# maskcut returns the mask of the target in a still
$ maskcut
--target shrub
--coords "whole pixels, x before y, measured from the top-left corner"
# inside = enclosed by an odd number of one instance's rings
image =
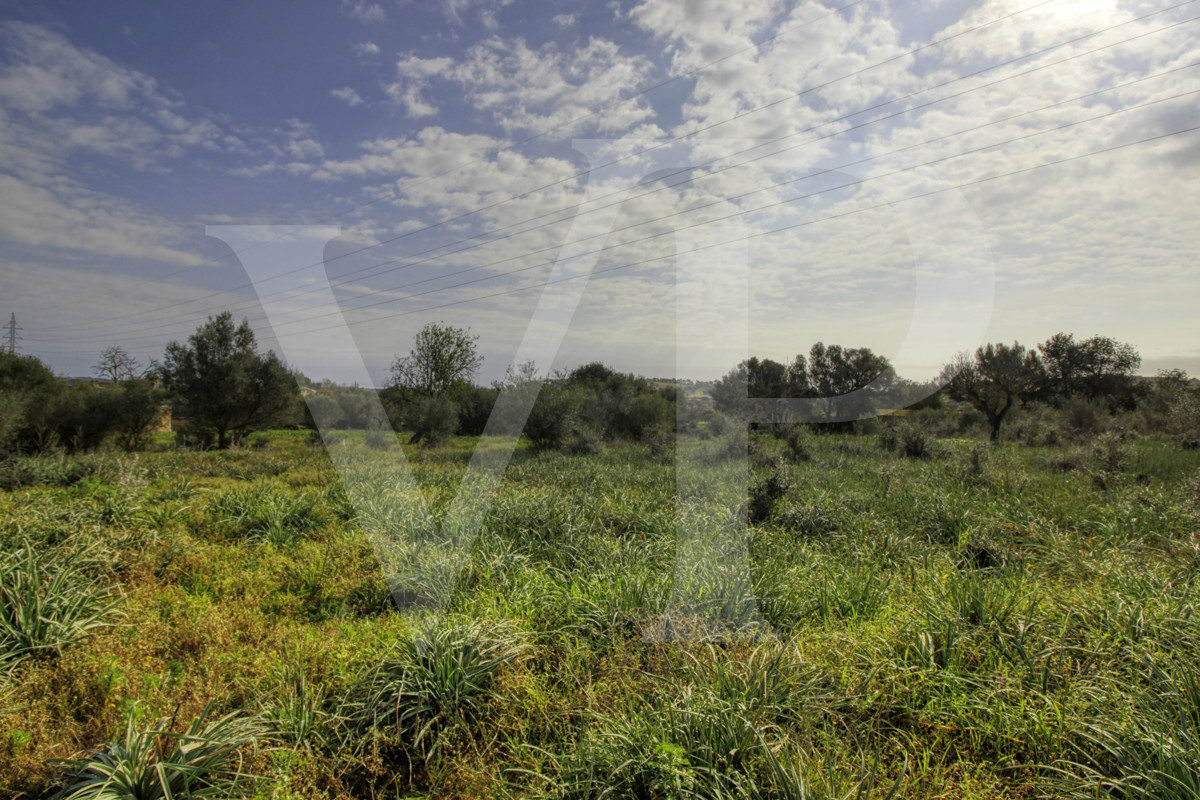
[[[605,447],[602,435],[591,427],[581,426],[575,430],[569,449],[572,454],[579,455],[597,455],[604,452]]]
[[[84,759],[51,762],[67,771],[63,787],[55,796],[55,800],[160,800],[246,797],[253,794],[253,779],[242,772],[241,749],[255,744],[266,735],[259,720],[233,713],[212,721],[205,721],[212,705],[211,701],[185,732],[172,732],[172,718],[164,717],[145,730],[136,730],[131,713],[122,742],[110,742]]]
[[[933,439],[925,430],[916,424],[908,421],[893,425],[885,425],[879,435],[879,442],[884,449],[911,458],[922,458],[930,456],[933,450]]]
[[[558,384],[548,383],[543,386],[526,422],[524,432],[536,449],[558,449],[564,447],[575,429],[579,409],[578,396],[572,391]]]
[[[360,686],[362,699],[346,712],[352,726],[359,730],[378,729],[388,730],[402,737],[427,759],[436,754],[438,747],[437,734],[444,728],[471,723],[491,693],[492,682],[500,668],[518,656],[522,649],[513,632],[508,628],[476,622],[424,629],[396,646],[394,654],[378,663]]]
[[[1108,416],[1107,406],[1100,401],[1076,395],[1067,399],[1062,406],[1062,424],[1066,432],[1075,437],[1095,434],[1101,431]]]
[[[1116,484],[1122,480],[1132,458],[1132,448],[1116,431],[1110,431],[1097,437],[1087,446],[1082,445],[1074,447],[1052,459],[1051,463],[1062,471],[1076,471],[1091,475],[1098,487],[1103,489]]]
[[[485,388],[472,386],[465,391],[459,406],[459,430],[463,435],[474,436],[482,435],[496,406],[499,390],[495,388]],[[519,433],[519,431],[506,431],[505,433]]]
[[[791,486],[791,480],[787,474],[785,465],[777,463],[771,469],[769,474],[764,478],[753,483],[750,488],[749,517],[751,523],[757,524],[765,521],[771,517],[778,501],[783,498]]]
[[[90,549],[70,553],[41,550],[27,541],[14,551],[0,558],[0,670],[10,669],[27,659],[60,652],[65,647],[78,641],[88,633],[108,624],[118,604],[109,588],[87,574],[87,567],[94,566],[95,552]]]
[[[430,447],[441,444],[454,435],[458,428],[458,407],[454,402],[444,397],[415,398],[409,405],[405,413],[406,424],[413,432],[409,444],[421,443]]]
[[[812,439],[807,427],[801,423],[790,423],[784,427],[785,452],[786,458],[792,463],[799,463],[811,460],[812,456]]]

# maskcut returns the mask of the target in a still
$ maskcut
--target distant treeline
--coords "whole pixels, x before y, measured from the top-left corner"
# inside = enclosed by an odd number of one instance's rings
[[[131,450],[143,447],[159,425],[164,407],[173,414],[181,445],[222,448],[242,440],[252,431],[275,427],[409,431],[410,441],[434,445],[453,435],[525,435],[535,447],[593,452],[611,442],[628,441],[663,447],[678,433],[710,436],[749,423],[750,398],[808,398],[814,401],[802,422],[820,432],[872,432],[878,415],[902,411],[936,426],[941,434],[987,435],[999,440],[1005,419],[1037,417],[1039,407],[1092,427],[1102,417],[1138,415],[1131,424],[1146,432],[1165,432],[1193,442],[1200,434],[1200,396],[1182,371],[1163,372],[1151,380],[1133,375],[1142,362],[1134,347],[1099,335],[1083,341],[1061,332],[1031,350],[1020,344],[991,344],[953,358],[936,381],[925,385],[898,377],[888,359],[867,349],[817,343],[787,364],[756,356],[739,363],[711,386],[711,403],[677,403],[682,386],[623,373],[597,362],[542,377],[532,362],[509,368],[504,379],[484,387],[472,382],[483,360],[469,331],[433,323],[422,329],[408,354],[396,357],[387,387],[379,389],[314,382],[288,369],[273,353],[259,353],[252,330],[227,312],[211,318],[184,343],[170,342],[161,361],[142,367],[118,346],[106,348],[94,369],[101,381],[65,382],[34,357],[0,353],[0,453],[87,450],[110,444]],[[773,424],[795,424],[787,404],[780,404]]]
[[[94,449],[110,441],[129,451],[143,446],[160,417],[164,394],[150,378],[130,378],[117,383],[94,385],[84,382],[69,383],[57,377],[36,357],[2,353],[0,357],[0,454],[12,452],[43,452],[56,449],[75,451]]]

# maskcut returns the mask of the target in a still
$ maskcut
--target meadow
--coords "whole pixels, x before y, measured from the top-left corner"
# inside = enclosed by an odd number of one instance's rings
[[[13,457],[0,471],[0,796],[350,798],[460,797],[653,798],[837,798],[1200,797],[1200,453],[1161,437],[1095,436],[1049,446],[934,437],[901,427],[869,435],[770,434],[680,441],[700,485],[678,487],[674,447],[620,444],[592,453],[539,452],[520,442],[458,579],[442,584],[427,559],[478,439],[462,437],[429,449],[374,437],[367,458],[393,464],[402,446],[433,517],[424,519],[352,501],[325,449],[304,431],[273,431],[229,451],[187,451],[162,438],[146,452]],[[733,532],[746,515],[748,582],[739,597],[678,596],[676,522],[689,514]],[[369,530],[418,530],[425,547],[398,547],[385,567],[402,587],[393,598]],[[751,608],[754,622],[717,635],[693,621],[721,615],[705,602]],[[749,463],[749,492],[730,496],[724,479]],[[672,621],[675,638],[660,636],[664,618]]]

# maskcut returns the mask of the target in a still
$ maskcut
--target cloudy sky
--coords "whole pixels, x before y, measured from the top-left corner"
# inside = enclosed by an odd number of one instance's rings
[[[313,378],[384,381],[391,361],[428,321],[467,327],[480,336],[485,382],[501,376],[510,359],[534,354],[542,371],[597,360],[648,376],[716,377],[749,352],[788,361],[816,341],[874,348],[914,379],[928,377],[956,352],[990,340],[1036,343],[1059,331],[1113,336],[1140,349],[1146,374],[1176,365],[1200,375],[1200,20],[1196,0],[948,0],[920,3],[838,0],[613,0],[582,5],[564,2],[303,0],[190,4],[124,0],[1,1],[0,21],[0,313],[21,325],[20,352],[38,355],[62,375],[88,375],[101,349],[117,343],[146,362],[223,309],[250,320],[261,340]]]

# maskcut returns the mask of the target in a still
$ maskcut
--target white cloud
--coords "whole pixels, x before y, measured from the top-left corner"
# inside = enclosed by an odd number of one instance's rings
[[[152,260],[185,265],[197,265],[203,260],[182,246],[185,239],[182,229],[129,203],[111,196],[87,190],[62,176],[46,185],[38,185],[11,175],[0,174],[0,239],[32,247],[47,247],[70,252]]]
[[[244,142],[213,119],[190,113],[182,100],[160,89],[154,78],[118,64],[94,52],[76,47],[58,33],[25,23],[11,22],[0,24],[0,41],[6,46],[7,60],[0,68],[0,103],[9,113],[6,140],[43,153],[55,162],[76,151],[119,159],[139,169],[166,169],[169,161],[197,148],[215,152],[241,152],[246,148]]]
[[[359,56],[366,57],[377,57],[381,52],[381,48],[376,44],[370,41],[354,44],[354,50]]]
[[[355,89],[349,87],[344,87],[331,90],[331,95],[351,107],[355,107],[361,105],[365,102]]]
[[[463,26],[465,17],[471,10],[477,10],[477,16],[482,26],[489,30],[497,30],[499,26],[498,16],[501,9],[511,4],[513,0],[444,0],[441,6],[448,22],[456,26]]]
[[[564,14],[555,15],[552,19],[553,23],[564,29],[574,26],[576,22],[576,14]]]
[[[385,9],[379,4],[362,0],[342,0],[341,4],[344,11],[359,22],[367,23],[382,22],[386,17]]]
[[[649,119],[654,111],[642,99],[614,104],[622,89],[640,85],[652,71],[652,64],[645,56],[623,54],[616,43],[594,37],[585,45],[565,52],[549,45],[535,52],[521,39],[511,40],[495,36],[470,48],[459,62],[445,57],[426,59],[411,54],[397,64],[397,81],[384,88],[415,117],[432,115],[437,109],[422,95],[432,77],[441,77],[458,85],[469,103],[493,116],[494,121],[507,131],[553,131],[554,138],[565,138],[587,130],[601,134],[620,133]]]
[[[409,116],[419,118],[437,114],[437,108],[425,100],[422,93],[428,86],[430,78],[443,75],[448,72],[454,63],[452,59],[446,57],[429,59],[425,59],[410,55],[398,62],[396,68],[397,80],[383,87],[394,102],[404,106]]]

